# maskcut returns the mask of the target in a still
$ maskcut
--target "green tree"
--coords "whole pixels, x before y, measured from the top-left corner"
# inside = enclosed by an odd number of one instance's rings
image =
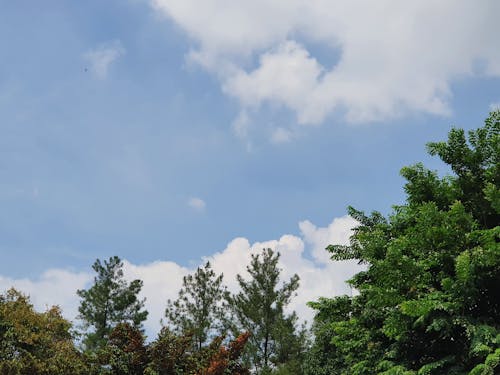
[[[245,353],[247,361],[259,374],[270,373],[273,369],[277,370],[281,368],[283,374],[289,371],[297,371],[297,367],[291,361],[295,359],[300,360],[304,345],[304,332],[297,329],[297,317],[295,312],[287,315],[284,310],[299,286],[299,277],[295,274],[288,282],[284,282],[279,288],[281,271],[278,265],[280,254],[274,252],[270,249],[264,249],[261,254],[252,255],[251,264],[246,267],[251,279],[245,280],[242,275],[237,276],[241,291],[228,299],[235,316],[235,330],[240,331],[247,331],[252,333]]]
[[[83,355],[75,348],[71,331],[71,323],[64,319],[58,307],[53,307],[42,313],[36,312],[28,297],[13,289],[11,289],[4,294],[0,296],[0,374],[8,375],[12,374],[41,375],[89,374],[88,369]]]
[[[168,300],[165,315],[168,323],[177,334],[192,332],[193,345],[196,350],[200,350],[208,341],[221,334],[223,329],[227,308],[226,298],[227,292],[226,288],[223,284],[223,275],[216,275],[208,261],[204,267],[198,267],[195,273],[188,275],[183,278],[183,285],[179,293],[178,299],[174,301]]]
[[[94,285],[86,290],[78,290],[77,293],[81,300],[79,308],[79,316],[86,330],[83,342],[86,350],[95,350],[103,347],[106,343],[113,328],[119,323],[128,323],[137,328],[142,328],[142,322],[146,320],[148,313],[144,308],[144,300],[137,299],[143,284],[142,280],[134,280],[129,283],[125,281],[122,268],[124,263],[115,255],[102,263],[98,258],[92,267],[97,274],[94,278]]]
[[[350,208],[348,213],[361,223],[355,230],[349,246],[328,246],[334,260],[355,259],[366,265],[366,270],[355,275],[349,283],[360,292],[358,296],[323,299],[309,305],[317,310],[314,327],[316,339],[306,362],[307,374],[322,374],[321,369],[327,367],[331,373],[348,374],[492,374],[498,371],[500,359],[500,226],[499,180],[500,176],[500,111],[490,114],[483,128],[469,132],[468,140],[463,130],[452,129],[446,142],[430,143],[427,148],[432,155],[437,155],[452,168],[454,175],[441,178],[420,164],[402,169],[402,174],[408,181],[405,187],[407,195],[406,204],[394,207],[393,213],[387,218],[376,212],[368,215]]]

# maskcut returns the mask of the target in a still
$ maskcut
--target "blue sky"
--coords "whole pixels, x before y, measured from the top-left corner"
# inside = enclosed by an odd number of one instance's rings
[[[1,286],[27,279],[36,284],[47,270],[54,269],[76,274],[88,272],[93,260],[117,254],[133,265],[146,265],[159,260],[175,262],[182,269],[194,268],[204,257],[227,250],[229,241],[242,236],[251,244],[292,234],[307,244],[303,259],[314,259],[311,238],[297,225],[307,219],[318,228],[328,228],[334,218],[344,217],[348,204],[367,211],[390,212],[391,206],[404,200],[399,168],[422,160],[429,168],[447,172],[440,162],[426,155],[425,142],[444,139],[452,125],[470,129],[480,126],[491,108],[500,102],[500,49],[498,45],[499,26],[494,17],[500,11],[498,2],[418,2],[404,8],[391,1],[378,5],[364,4],[366,15],[347,2],[260,1],[206,2],[157,0],[63,1],[17,1],[0,1],[0,276]]]

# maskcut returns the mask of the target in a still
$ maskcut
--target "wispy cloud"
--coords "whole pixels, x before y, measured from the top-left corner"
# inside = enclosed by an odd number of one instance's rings
[[[205,201],[200,198],[196,197],[192,197],[187,201],[188,206],[197,211],[204,211],[206,207],[206,205]]]
[[[273,132],[271,138],[271,142],[274,143],[285,143],[289,142],[293,139],[294,135],[291,131],[282,127],[277,127]]]
[[[87,51],[84,55],[85,60],[90,64],[90,70],[94,73],[97,78],[103,79],[107,77],[108,73],[110,67],[117,59],[125,54],[125,49],[122,45],[120,41],[114,41],[99,45],[97,48]]]

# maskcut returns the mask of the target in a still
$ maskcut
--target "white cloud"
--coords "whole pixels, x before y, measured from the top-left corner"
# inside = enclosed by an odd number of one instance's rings
[[[263,54],[260,58],[260,66],[250,73],[240,70],[227,79],[223,88],[225,92],[239,99],[243,107],[257,107],[265,101],[273,101],[283,105],[297,112],[299,123],[317,122],[324,116],[320,114],[314,119],[306,113],[312,111],[308,109],[310,98],[307,94],[315,91],[320,83],[319,78],[323,69],[315,59],[310,57],[308,52],[300,45],[291,40],[279,45],[277,49]]]
[[[20,279],[16,279],[0,276],[0,293],[14,287],[30,296],[32,302],[36,308],[42,311],[51,306],[56,305],[62,307],[64,315],[68,318],[73,320],[78,315],[78,304],[76,291],[85,287],[94,278],[91,274],[83,272],[72,272],[67,270],[55,269],[49,269],[42,274],[38,279],[30,279],[26,278]]]
[[[120,57],[125,54],[125,50],[120,41],[114,41],[109,43],[103,44],[92,50],[88,51],[84,54],[84,58],[89,62],[91,71],[95,74],[98,78],[103,79],[107,77],[109,69],[112,63]]]
[[[281,280],[287,280],[296,273],[300,276],[300,286],[297,296],[293,299],[290,308],[296,311],[302,319],[311,321],[314,312],[305,305],[309,301],[315,300],[321,296],[330,296],[352,292],[344,281],[362,268],[354,262],[332,262],[324,248],[330,243],[347,244],[352,228],[357,223],[350,217],[335,218],[327,227],[318,227],[308,221],[299,222],[301,232],[300,236],[286,234],[277,239],[252,244],[245,238],[236,238],[229,242],[225,249],[202,259],[200,265],[209,260],[217,273],[224,273],[224,281],[232,292],[238,291],[237,274],[248,277],[246,270],[252,255],[261,252],[263,248],[270,248],[280,252],[281,256],[279,265],[282,270]],[[93,277],[92,273],[74,272],[63,270],[48,270],[37,280],[0,277],[0,292],[13,286],[26,293],[30,294],[36,307],[42,310],[54,304],[60,305],[66,317],[72,320],[76,318],[79,301],[75,290],[90,287]],[[127,279],[132,280],[137,278],[143,280],[142,297],[146,297],[146,307],[149,312],[149,316],[145,326],[150,337],[154,337],[160,328],[160,320],[163,316],[167,299],[175,299],[182,284],[182,278],[195,269],[183,267],[173,262],[161,261],[136,265],[124,260],[124,272]]]
[[[300,276],[300,287],[297,295],[292,301],[289,309],[297,311],[302,320],[312,321],[313,311],[305,305],[309,301],[313,301],[322,296],[330,296],[342,294],[350,294],[352,289],[344,282],[362,269],[355,261],[339,262],[329,261],[329,254],[324,250],[329,243],[342,244],[347,244],[353,228],[357,222],[348,216],[335,219],[328,227],[318,228],[308,221],[298,223],[301,230],[301,236],[283,235],[280,239],[250,244],[246,238],[237,238],[230,242],[224,250],[205,259],[211,260],[214,270],[218,273],[224,273],[224,279],[230,290],[234,292],[238,290],[236,275],[248,276],[246,270],[251,258],[251,254],[255,254],[268,247],[280,252],[281,256],[279,265],[282,269],[281,280],[287,280],[296,273]]]
[[[455,80],[479,75],[500,76],[500,51],[498,44],[500,3],[494,0],[477,2],[458,0],[401,2],[396,0],[375,1],[283,0],[268,1],[264,0],[213,0],[200,2],[195,0],[151,0],[152,6],[179,26],[194,42],[188,58],[217,76],[225,93],[237,99],[243,109],[258,108],[265,103],[282,106],[294,112],[299,124],[319,124],[336,111],[343,113],[349,122],[369,122],[402,116],[410,112],[421,112],[439,115],[450,114],[451,83]],[[322,65],[307,46],[318,46],[331,56],[340,56],[334,66]],[[255,57],[260,62],[256,68],[248,68]]]
[[[290,142],[293,138],[293,133],[289,130],[282,127],[277,127],[273,132],[271,136],[271,142],[274,143],[285,143]]]
[[[193,197],[188,200],[188,206],[197,211],[201,211],[205,210],[206,206],[206,205],[205,201],[200,198],[196,197]]]
[[[166,303],[167,299],[176,299],[179,291],[182,285],[182,278],[192,271],[173,262],[163,261],[158,261],[142,265],[136,265],[124,260],[124,273],[129,280],[138,279],[143,281],[142,297],[146,298],[145,306],[149,313],[145,326],[147,332],[152,339],[159,331],[161,318],[164,318]]]
[[[233,122],[232,127],[235,134],[240,138],[246,138],[248,135],[248,133],[250,125],[250,120],[248,114],[246,110],[242,110],[238,115]]]

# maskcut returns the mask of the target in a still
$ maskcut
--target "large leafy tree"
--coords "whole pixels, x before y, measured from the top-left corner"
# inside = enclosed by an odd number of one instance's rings
[[[251,264],[246,268],[250,277],[248,280],[239,274],[237,278],[241,291],[228,299],[235,316],[235,330],[240,331],[248,331],[252,333],[246,351],[246,359],[258,374],[269,373],[273,370],[283,369],[281,373],[292,373],[299,374],[300,364],[292,362],[295,360],[299,361],[304,345],[304,332],[297,328],[297,318],[296,313],[286,314],[285,309],[299,286],[299,278],[296,274],[287,282],[280,283],[280,275],[281,271],[278,265],[280,254],[274,252],[270,249],[264,249],[261,254],[252,255]]]
[[[200,350],[205,345],[216,336],[221,334],[223,329],[227,310],[226,296],[227,292],[226,288],[223,284],[223,274],[216,275],[208,261],[203,267],[198,267],[194,274],[189,274],[183,278],[183,285],[179,293],[178,299],[174,301],[168,300],[165,315],[167,320],[167,324],[173,328],[174,332],[179,334],[192,332],[193,346],[196,350]]]
[[[86,290],[78,290],[77,293],[81,300],[79,308],[79,316],[86,330],[83,342],[86,349],[91,350],[99,349],[105,345],[113,328],[119,323],[128,323],[137,328],[142,328],[142,322],[146,320],[148,313],[144,308],[144,299],[140,300],[138,296],[143,284],[141,280],[134,280],[129,283],[124,279],[122,267],[123,263],[118,256],[114,256],[102,262],[98,258],[92,267],[96,273],[93,286]]]
[[[70,329],[72,324],[64,319],[58,307],[53,307],[44,312],[35,311],[27,296],[15,290],[11,289],[4,294],[0,295],[0,374],[62,375],[69,374],[88,374],[89,370],[84,357],[75,347]]]
[[[462,129],[451,130],[447,142],[430,143],[427,148],[431,154],[438,156],[451,167],[454,175],[443,178],[419,165],[403,168],[402,174],[408,181],[405,187],[407,198],[406,204],[394,207],[393,213],[387,219],[377,212],[367,215],[350,207],[349,213],[360,222],[351,239],[350,246],[332,246],[328,247],[334,260],[355,259],[366,265],[366,270],[357,274],[348,282],[360,292],[357,296],[322,299],[310,305],[317,310],[315,322],[316,340],[306,362],[307,374],[323,374],[322,369],[328,368],[329,373],[350,374],[467,374],[492,374],[499,369],[500,353],[500,229],[500,111],[490,114],[483,128],[469,132],[468,138]]]

